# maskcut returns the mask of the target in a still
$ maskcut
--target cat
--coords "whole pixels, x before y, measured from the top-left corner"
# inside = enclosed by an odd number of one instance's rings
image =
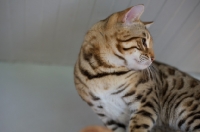
[[[81,98],[88,104],[104,123],[106,127],[115,132],[130,132],[175,131],[181,131],[186,132],[191,131],[200,132],[200,82],[187,74],[171,66],[155,61],[153,46],[153,39],[147,28],[153,23],[151,22],[143,22],[139,19],[144,10],[144,5],[137,5],[111,15],[107,18],[96,23],[86,34],[80,50],[79,56],[74,69],[74,80],[77,91]]]

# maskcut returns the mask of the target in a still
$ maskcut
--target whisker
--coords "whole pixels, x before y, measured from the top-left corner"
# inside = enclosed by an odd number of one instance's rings
[[[152,79],[150,77],[150,73],[149,66],[146,70],[148,74],[148,76],[147,74],[148,79]]]
[[[154,80],[153,71],[152,73],[151,67],[147,68],[149,69],[150,75],[150,79],[153,80]]]
[[[150,66],[158,73],[158,69],[153,65]]]
[[[153,77],[153,80],[157,80],[158,70],[154,65],[152,65],[149,67]]]

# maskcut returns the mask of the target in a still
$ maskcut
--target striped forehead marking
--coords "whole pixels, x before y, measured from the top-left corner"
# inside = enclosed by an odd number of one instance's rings
[[[150,48],[150,36],[147,32],[146,34],[146,40],[147,48]]]
[[[146,42],[147,48],[150,48],[150,37],[148,33],[146,32],[144,32],[142,33],[145,38],[146,38]]]

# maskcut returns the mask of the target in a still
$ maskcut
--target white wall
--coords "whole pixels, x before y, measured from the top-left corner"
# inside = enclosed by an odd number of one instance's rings
[[[23,64],[12,64],[0,63],[0,132],[76,132],[82,128],[88,125],[97,124],[101,124],[101,122],[98,118],[87,105],[87,104],[82,101],[78,95],[75,89],[73,79],[73,67],[45,66]]]

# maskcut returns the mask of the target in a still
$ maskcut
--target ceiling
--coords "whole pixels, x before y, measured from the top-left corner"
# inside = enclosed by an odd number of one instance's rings
[[[0,0],[0,61],[37,63],[42,64],[65,65],[73,66],[77,57],[84,35],[89,27],[98,21],[105,18],[114,12],[122,10],[134,5],[141,4],[145,4],[145,11],[141,18],[144,21],[154,21],[154,24],[151,26],[150,31],[154,39],[154,47],[157,60],[173,65],[185,71],[194,72],[200,72],[200,4],[200,0],[122,0],[46,0]]]

